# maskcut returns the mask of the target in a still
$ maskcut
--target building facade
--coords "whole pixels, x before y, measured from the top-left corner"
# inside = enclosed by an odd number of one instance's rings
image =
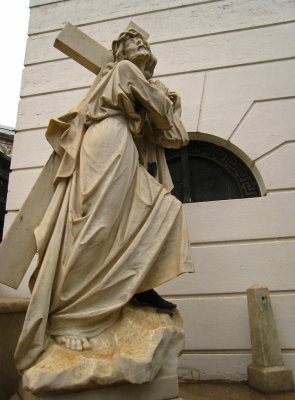
[[[295,371],[295,270],[294,266],[295,252],[295,147],[294,124],[295,89],[294,30],[295,4],[289,0],[208,0],[204,1],[172,0],[167,1],[115,0],[102,4],[96,0],[31,0],[31,15],[12,160],[5,230],[9,226],[52,151],[43,136],[49,119],[63,114],[83,97],[94,78],[93,74],[54,48],[52,43],[66,22],[70,22],[109,49],[113,40],[132,20],[149,33],[152,50],[158,60],[154,76],[182,96],[183,120],[193,143],[209,143],[234,155],[251,173],[260,190],[253,196],[228,196],[227,200],[203,201],[189,201],[185,205],[196,271],[194,275],[184,275],[160,288],[161,293],[177,303],[183,316],[186,339],[185,350],[180,359],[179,375],[184,379],[193,380],[219,379],[240,380],[247,378],[246,366],[251,362],[251,350],[246,293],[247,288],[258,283],[269,287],[285,364]],[[11,296],[28,296],[27,283],[29,271],[18,291],[1,285],[1,294]],[[192,190],[194,177],[199,173],[197,169],[190,172]]]
[[[5,213],[6,209],[6,204],[8,185],[8,181],[10,169],[10,164],[13,145],[14,133],[15,133],[13,128],[1,125],[0,126],[0,242],[2,241],[4,222]]]

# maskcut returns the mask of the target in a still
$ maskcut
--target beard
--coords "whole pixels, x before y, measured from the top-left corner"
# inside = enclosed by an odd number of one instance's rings
[[[135,52],[134,53],[134,54],[129,55],[127,59],[136,65],[141,64],[144,62],[147,62],[150,58],[150,53],[147,49],[143,48],[141,48]]]

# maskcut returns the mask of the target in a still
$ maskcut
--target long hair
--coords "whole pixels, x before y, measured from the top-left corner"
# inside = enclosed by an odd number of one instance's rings
[[[113,41],[112,46],[113,55],[114,59],[114,62],[118,62],[125,59],[124,48],[124,43],[127,39],[135,37],[137,37],[141,38],[144,44],[148,50],[150,54],[150,58],[146,64],[144,72],[146,79],[150,79],[152,77],[157,61],[155,57],[152,53],[150,47],[148,43],[141,34],[134,29],[130,29],[127,31],[123,32],[119,35],[118,39]]]

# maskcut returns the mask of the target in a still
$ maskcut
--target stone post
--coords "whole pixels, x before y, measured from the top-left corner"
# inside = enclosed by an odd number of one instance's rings
[[[281,353],[276,327],[269,295],[268,288],[260,285],[254,285],[247,290],[248,308],[249,316],[253,363],[248,366],[248,381],[249,385],[258,390],[265,393],[270,392],[276,392],[289,391],[293,390],[293,382],[292,373],[290,369],[284,366]]]

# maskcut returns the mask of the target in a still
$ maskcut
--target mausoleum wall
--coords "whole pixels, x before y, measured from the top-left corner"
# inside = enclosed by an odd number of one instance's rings
[[[110,49],[111,40],[127,27],[130,19],[149,32],[151,47],[158,60],[154,76],[182,96],[183,121],[192,138],[205,140],[224,146],[239,156],[250,167],[260,186],[263,197],[185,204],[196,273],[183,275],[160,288],[160,293],[178,304],[184,319],[186,338],[185,350],[180,360],[179,374],[181,378],[191,380],[221,379],[240,380],[247,378],[246,366],[251,362],[251,350],[246,294],[247,288],[259,282],[269,288],[285,364],[295,371],[295,270],[294,266],[295,252],[295,139],[294,135],[295,115],[295,62],[294,58],[295,8],[289,0],[208,0],[204,1],[174,0],[165,1],[151,0],[114,0],[103,4],[96,0],[31,0],[31,14],[11,168],[5,229],[9,226],[52,151],[43,134],[49,119],[61,115],[82,98],[94,78],[94,74],[67,57],[53,47],[54,38],[68,21]],[[28,296],[27,285],[28,272],[18,291],[1,285],[0,292],[3,296]]]

